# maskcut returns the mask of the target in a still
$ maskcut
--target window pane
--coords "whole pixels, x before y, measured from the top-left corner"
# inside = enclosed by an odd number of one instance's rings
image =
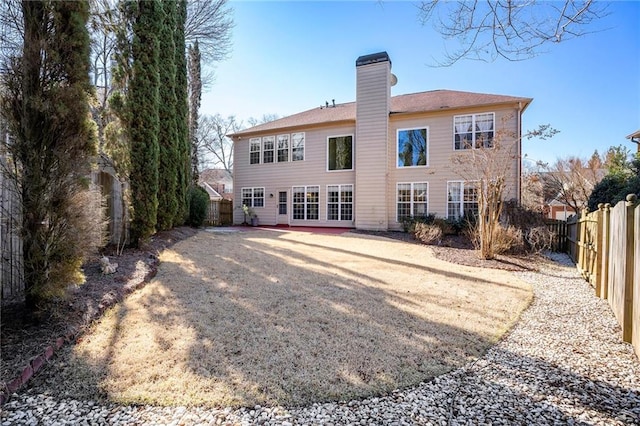
[[[461,182],[449,182],[447,185],[447,196],[448,200],[447,209],[447,217],[452,219],[456,219],[460,217],[461,213],[460,214],[461,205],[460,207],[461,199]]]
[[[279,214],[282,215],[286,215],[287,213],[287,192],[283,191],[279,192]]]
[[[305,187],[293,187],[293,206],[292,204],[293,211],[293,219],[305,219],[305,203],[304,205],[305,197]]]
[[[473,115],[464,116],[454,117],[454,149],[469,149],[473,147]]]
[[[278,157],[278,162],[289,162],[289,135],[287,134],[285,135],[278,135],[277,139]]]
[[[353,206],[350,202],[349,204],[342,204],[341,207],[341,220],[345,220],[349,221],[353,220]]]
[[[333,137],[328,139],[328,170],[352,170],[352,136],[342,136],[340,137]]]
[[[475,116],[476,144],[477,149],[481,147],[489,148],[493,146],[494,128],[494,118],[492,113],[487,114],[479,114]]]
[[[263,149],[263,163],[273,163],[274,159],[274,152],[275,136],[262,137]]]
[[[421,166],[425,166],[427,163],[427,130],[425,129],[398,130],[398,167]]]
[[[327,220],[338,220],[338,209],[339,205],[336,203],[329,203],[327,206]]]
[[[250,139],[250,164],[256,164],[260,163],[260,155],[261,139],[259,138],[254,138]]]
[[[300,161],[304,160],[304,151],[305,137],[305,133],[294,133],[291,135],[292,143],[292,161]]]

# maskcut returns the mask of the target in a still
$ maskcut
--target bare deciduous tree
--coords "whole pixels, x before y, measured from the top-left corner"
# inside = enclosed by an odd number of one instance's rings
[[[242,123],[237,121],[233,115],[225,118],[218,114],[214,116],[203,116],[200,121],[197,131],[197,139],[198,149],[202,155],[199,155],[201,163],[207,163],[206,157],[210,157],[214,167],[224,169],[233,175],[233,156],[234,148],[233,141],[226,135],[239,131],[242,127]]]
[[[543,2],[532,0],[483,1],[477,0],[463,0],[455,1],[430,0],[421,2],[419,9],[419,16],[423,24],[432,22],[436,30],[447,39],[452,40],[456,43],[456,48],[444,54],[444,60],[437,62],[441,66],[449,66],[462,59],[493,61],[499,58],[504,58],[511,61],[517,61],[531,58],[541,53],[546,46],[559,43],[597,31],[591,27],[594,22],[608,14],[606,3],[597,2],[593,0],[566,0],[558,2]]]
[[[549,202],[555,199],[566,204],[577,212],[587,207],[589,197],[594,187],[604,176],[606,172],[603,168],[603,164],[596,152],[589,160],[573,156],[557,159],[555,163],[551,166],[541,163],[540,166],[543,172],[541,175],[544,191],[545,202]]]
[[[231,31],[234,25],[231,13],[232,11],[228,4],[228,0],[189,0],[187,3],[187,20],[185,26],[185,39],[187,46],[194,44],[197,39],[204,63],[218,62],[226,58],[231,48]]]
[[[512,132],[506,130],[506,122],[512,117],[504,117],[501,125],[497,130],[490,144],[479,144],[476,148],[464,150],[453,155],[451,160],[458,175],[467,181],[474,184],[477,192],[478,208],[476,227],[474,231],[477,241],[475,241],[481,258],[486,259],[493,259],[499,252],[498,246],[500,242],[497,236],[501,229],[499,221],[502,213],[504,196],[508,189],[509,181],[508,177],[514,174],[514,169],[520,160],[516,148],[521,140]],[[541,125],[535,130],[527,132],[521,137],[529,139],[535,137],[543,140],[551,137],[558,132],[549,125]]]

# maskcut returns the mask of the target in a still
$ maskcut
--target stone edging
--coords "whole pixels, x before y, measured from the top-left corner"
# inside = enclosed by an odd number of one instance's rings
[[[100,303],[94,315],[86,320],[79,328],[73,328],[63,336],[57,338],[54,344],[47,346],[43,352],[33,358],[23,369],[20,375],[7,382],[3,389],[0,389],[0,407],[4,405],[9,399],[11,395],[27,384],[36,373],[42,369],[53,356],[55,352],[62,348],[65,343],[73,343],[87,328],[91,323],[97,319],[109,308],[120,302],[129,294],[145,286],[157,273],[159,262],[158,255],[153,255],[151,261],[147,262],[148,270],[144,276],[139,282],[132,285],[124,284],[122,292],[118,292],[116,296]]]

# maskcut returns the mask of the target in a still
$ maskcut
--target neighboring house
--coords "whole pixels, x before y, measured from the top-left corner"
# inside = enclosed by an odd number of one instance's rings
[[[386,52],[359,57],[356,62],[356,102],[326,105],[228,135],[234,140],[234,206],[250,205],[263,225],[346,227],[371,230],[401,229],[401,218],[435,213],[439,217],[459,218],[467,211],[477,209],[477,193],[473,183],[463,181],[450,160],[455,153],[470,153],[474,146],[491,146],[497,131],[504,129],[514,136],[502,143],[512,147],[512,166],[508,175],[506,199],[520,199],[520,155],[521,115],[533,99],[528,98],[444,90],[438,90],[390,97],[390,90],[396,79],[391,73],[391,62]],[[234,224],[243,223],[242,209],[234,209]]]
[[[627,139],[629,139],[634,143],[637,145],[637,152],[640,153],[640,130],[637,130],[637,131],[627,136]]]
[[[206,183],[207,185],[225,199],[233,200],[233,177],[231,173],[224,169],[204,169],[200,174],[200,184]],[[205,189],[209,190],[205,186]]]
[[[223,197],[212,187],[208,183],[201,180],[199,183],[202,188],[204,188],[209,196],[210,201],[219,201],[223,199]]]

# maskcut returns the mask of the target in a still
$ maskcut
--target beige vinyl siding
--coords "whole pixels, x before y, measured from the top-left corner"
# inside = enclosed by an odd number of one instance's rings
[[[241,224],[244,219],[241,208],[241,187],[265,187],[265,206],[260,208],[254,208],[261,225],[273,225],[277,224],[278,208],[278,191],[285,188],[289,190],[287,213],[291,218],[291,187],[296,186],[319,186],[319,220],[290,220],[291,225],[306,226],[326,226],[333,227],[337,226],[352,227],[354,221],[326,221],[326,193],[326,185],[354,184],[354,199],[358,196],[355,186],[355,170],[327,172],[327,140],[328,136],[355,134],[355,128],[352,124],[334,127],[316,128],[307,131],[299,130],[295,132],[305,132],[305,150],[304,161],[277,162],[264,164],[249,164],[249,137],[244,137],[235,141],[234,154],[234,224]],[[291,134],[293,132],[272,132],[250,137],[275,136],[285,133]],[[354,148],[358,140],[354,138]],[[355,160],[354,167],[358,167]]]
[[[454,115],[495,112],[495,135],[501,127],[514,135],[518,135],[518,108],[507,108],[503,106],[499,108],[494,108],[459,110],[410,116],[391,116],[389,127],[389,140],[387,154],[389,159],[387,171],[389,176],[387,184],[387,206],[389,229],[401,230],[401,225],[396,222],[396,183],[401,182],[429,182],[428,205],[429,213],[434,213],[439,217],[446,217],[447,209],[447,182],[463,180],[456,168],[451,161],[453,155],[463,154],[469,155],[469,152],[454,151],[454,141],[453,119]],[[428,127],[428,167],[397,168],[397,129],[403,129]],[[519,160],[516,139],[511,137],[504,139],[503,145],[511,149],[512,157],[508,160],[511,164],[510,172],[506,184],[506,200],[518,198],[518,180]]]
[[[386,206],[388,197],[387,180],[384,171],[387,163],[390,84],[390,62],[382,62],[357,67],[356,110],[356,133],[355,166],[357,170],[355,192],[355,207],[356,227],[360,229],[386,230],[388,226],[388,212]]]

